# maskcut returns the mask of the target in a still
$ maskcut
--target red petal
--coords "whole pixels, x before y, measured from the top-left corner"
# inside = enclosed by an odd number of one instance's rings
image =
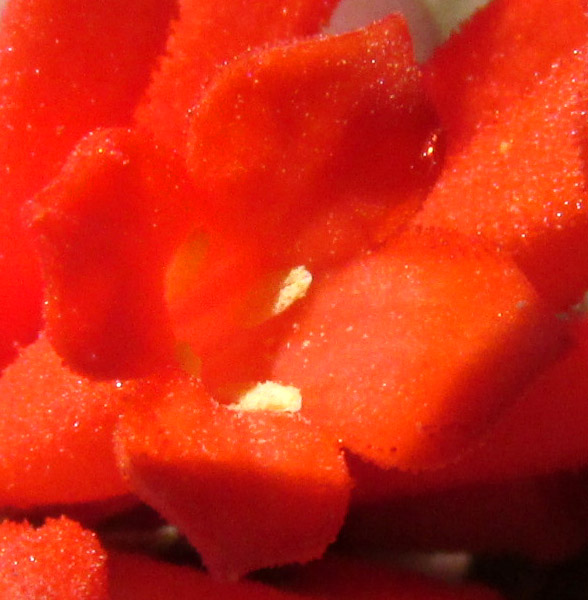
[[[500,120],[480,129],[473,137],[469,145],[448,157],[444,170],[416,221],[421,225],[451,228],[470,235],[481,235],[511,253],[521,268],[542,295],[559,309],[566,310],[588,287],[588,272],[584,265],[588,262],[588,204],[586,194],[585,149],[587,136],[586,121],[588,80],[586,49],[566,58],[551,67],[549,76],[532,88],[531,92],[518,100]]]
[[[202,571],[189,567],[160,562],[144,556],[115,553],[109,553],[108,565],[110,600],[164,600],[202,598],[209,600],[296,600],[297,596],[290,595],[256,582],[244,581],[238,583],[217,581]]]
[[[153,64],[164,43],[166,28],[174,3],[170,0],[138,0],[133,2],[78,0],[13,0],[3,9],[0,33],[0,162],[2,197],[0,218],[0,365],[13,350],[14,341],[24,344],[33,340],[40,326],[42,286],[36,254],[21,222],[21,205],[56,175],[73,145],[80,137],[98,126],[125,124],[130,121],[133,109],[147,81]]]
[[[155,74],[145,100],[136,113],[138,123],[153,133],[158,141],[183,154],[185,149],[185,137],[188,124],[188,115],[204,88],[220,67],[237,56],[256,47],[318,32],[322,24],[327,20],[338,0],[224,0],[220,3],[213,0],[181,0],[180,5],[180,17],[174,25],[167,47],[167,56],[162,60],[160,68]]]
[[[22,351],[20,358],[7,368],[0,381],[0,501],[0,507],[22,509],[38,505],[67,504],[105,499],[127,493],[127,487],[118,473],[112,449],[112,433],[119,416],[121,392],[114,383],[95,383],[69,372],[43,335],[38,341]]]
[[[289,334],[283,336],[268,378],[301,389],[304,415],[341,438],[344,447],[384,466],[434,467],[460,454],[486,430],[505,406],[562,345],[556,320],[546,311],[531,286],[510,260],[457,235],[435,231],[420,233],[411,232],[375,252],[362,256],[316,281]]]
[[[199,384],[184,377],[161,385],[154,381],[147,382],[125,416],[118,434],[118,445],[121,463],[136,493],[179,527],[200,553],[209,571],[216,577],[233,579],[253,570],[290,562],[304,562],[319,557],[335,538],[345,516],[350,487],[346,466],[335,439],[321,433],[294,414],[234,411],[209,401]]]
[[[542,0],[494,0],[477,13],[463,28],[438,50],[424,67],[426,84],[440,115],[443,125],[449,132],[448,140],[452,149],[460,149],[481,125],[489,123],[508,115],[511,105],[521,97],[529,94],[536,83],[548,75],[554,63],[585,43],[588,32],[588,19],[585,0],[559,0],[553,3]]]
[[[99,377],[125,378],[148,374],[173,360],[174,341],[164,296],[165,270],[173,252],[196,222],[194,194],[178,161],[153,147],[151,141],[128,130],[98,130],[85,138],[74,151],[59,177],[35,199],[34,229],[38,236],[48,289],[47,316],[49,334],[58,351],[74,369]]]
[[[588,463],[588,443],[585,425],[588,419],[588,372],[585,367],[588,360],[588,322],[583,321],[575,332],[574,343],[565,354],[533,380],[516,402],[506,410],[484,438],[458,461],[440,469],[414,474],[394,470],[383,472],[358,465],[361,482],[358,486],[360,497],[384,498],[442,490],[460,485],[497,483],[505,480],[549,474],[558,471],[580,469]]]
[[[435,172],[429,161],[435,162],[434,132],[437,123],[423,92],[419,70],[414,61],[406,23],[397,15],[363,30],[338,37],[323,37],[251,54],[227,66],[211,86],[194,112],[190,134],[189,165],[195,184],[207,201],[212,233],[206,264],[193,280],[193,285],[169,303],[178,337],[190,343],[204,361],[229,343],[220,334],[215,343],[209,335],[225,324],[226,333],[243,332],[243,313],[250,297],[277,294],[276,282],[295,266],[305,265],[313,276],[367,248],[371,248],[404,225],[418,209]]]
[[[290,265],[324,262],[341,241],[335,235],[338,226],[343,228],[342,239],[349,233],[354,237],[349,252],[357,251],[359,233],[391,210],[405,216],[416,209],[434,172],[427,172],[432,157],[423,155],[436,129],[436,119],[423,91],[420,72],[414,61],[407,25],[401,17],[396,15],[365,29],[340,36],[318,38],[249,55],[224,69],[194,110],[190,129],[188,167],[196,185],[205,191],[220,224],[258,236],[266,254],[288,253],[280,259]],[[322,245],[317,234],[308,233],[321,222]],[[294,241],[303,245],[295,255],[289,248]]]
[[[75,522],[63,518],[58,520],[47,520],[45,525],[37,529],[26,523],[14,523],[7,521],[0,524],[0,599],[5,600],[29,600],[45,598],[64,600],[108,600],[106,563],[106,557],[95,535],[89,531],[83,529]]]
[[[499,595],[483,587],[471,584],[456,586],[356,560],[333,558],[315,562],[306,566],[279,570],[271,580],[276,587],[246,580],[236,583],[216,581],[198,570],[157,562],[145,557],[115,554],[108,557],[109,577],[112,600],[169,600],[173,598],[203,597],[209,600],[293,600],[297,599],[350,600],[364,599],[377,600],[499,600]]]

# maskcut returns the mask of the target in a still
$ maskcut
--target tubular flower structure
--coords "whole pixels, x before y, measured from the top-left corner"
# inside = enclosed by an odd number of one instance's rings
[[[467,582],[456,586],[368,562],[371,552],[449,551],[514,554],[546,563],[572,557],[588,542],[587,484],[588,448],[588,323],[583,295],[588,289],[588,221],[586,151],[588,147],[588,6],[584,0],[495,0],[479,11],[422,63],[416,62],[408,24],[400,13],[341,34],[325,33],[337,0],[8,0],[0,25],[0,308],[0,510],[0,599],[338,598],[497,600],[497,592]],[[163,529],[177,531],[193,553],[188,565],[149,556],[150,538]],[[341,557],[341,548],[364,554],[362,560]],[[132,535],[127,525],[150,510]]]

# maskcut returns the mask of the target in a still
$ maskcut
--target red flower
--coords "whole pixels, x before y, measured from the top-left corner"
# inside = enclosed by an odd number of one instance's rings
[[[234,579],[258,569],[320,558],[347,521],[343,537],[356,545],[386,541],[393,550],[455,548],[470,551],[519,551],[544,560],[568,556],[586,540],[583,514],[575,512],[583,481],[553,473],[586,465],[588,445],[583,441],[585,324],[570,308],[588,287],[585,191],[586,38],[588,23],[581,0],[567,0],[565,12],[542,0],[494,0],[421,67],[414,61],[407,25],[399,14],[339,37],[319,34],[336,1],[180,2],[180,6],[147,0],[121,5],[74,1],[13,0],[5,10],[0,38],[1,107],[5,193],[0,284],[6,291],[1,319],[4,411],[0,433],[0,505],[17,516],[91,502],[81,513],[90,523],[129,504],[131,493],[178,527],[198,551],[212,576]],[[153,569],[141,559],[112,555],[111,593],[139,594],[133,576]],[[495,535],[487,535],[482,522],[514,499]],[[213,585],[180,569],[183,589]],[[304,595],[328,597],[337,583],[319,591],[315,581]],[[383,586],[409,592],[414,584],[404,579]],[[460,507],[463,522],[456,526],[446,504]],[[165,566],[152,585],[171,577]],[[564,505],[566,522],[552,518]]]

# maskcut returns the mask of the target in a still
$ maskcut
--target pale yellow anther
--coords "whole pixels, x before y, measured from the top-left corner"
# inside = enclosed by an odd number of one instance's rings
[[[259,383],[242,394],[238,402],[228,405],[229,409],[237,411],[246,411],[250,412],[259,411],[288,412],[297,412],[301,409],[302,401],[302,397],[299,389],[293,386],[287,386],[271,381],[267,381],[264,383]]]
[[[312,274],[303,266],[298,266],[290,271],[284,280],[273,307],[272,312],[275,315],[280,314],[297,301],[305,297],[312,282]]]

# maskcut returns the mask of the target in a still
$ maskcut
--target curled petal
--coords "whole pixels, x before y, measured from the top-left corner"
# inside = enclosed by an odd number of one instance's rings
[[[172,156],[160,151],[146,138],[126,129],[98,130],[85,138],[73,152],[60,175],[36,198],[33,210],[33,230],[37,236],[47,282],[46,315],[49,335],[56,348],[72,368],[100,378],[124,378],[145,375],[173,361],[174,341],[164,296],[165,270],[174,250],[195,223],[196,197],[184,174],[181,164]]]
[[[143,103],[139,105],[136,115],[137,124],[151,132],[159,142],[184,155],[189,111],[219,68],[239,55],[256,47],[317,33],[330,15],[338,0],[226,0],[221,3],[211,0],[181,0],[180,5],[180,17],[174,24],[167,48],[167,52],[153,78]]]

